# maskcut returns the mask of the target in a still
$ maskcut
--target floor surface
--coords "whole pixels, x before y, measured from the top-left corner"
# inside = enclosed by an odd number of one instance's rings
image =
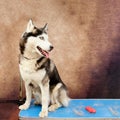
[[[18,120],[18,116],[19,112],[18,105],[15,103],[7,103],[3,102],[5,103],[0,103],[0,120]]]
[[[67,120],[65,119],[74,120],[72,119],[76,120],[80,119],[85,120],[95,119],[96,120],[111,120],[115,119],[120,120],[120,99],[71,99],[71,100],[68,107],[62,107],[53,112],[49,112],[47,119]],[[20,120],[26,120],[26,118],[34,120],[35,119],[39,119],[39,113],[41,110],[41,106],[37,105],[34,105],[34,99],[31,103],[31,106],[26,110],[21,110],[19,114],[20,118],[23,118]],[[86,106],[87,108],[88,106],[92,107],[96,111],[95,113],[91,113],[86,110]],[[112,119],[109,119],[110,118]]]

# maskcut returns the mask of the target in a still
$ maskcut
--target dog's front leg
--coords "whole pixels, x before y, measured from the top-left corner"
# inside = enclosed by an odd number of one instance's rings
[[[28,109],[30,105],[32,94],[31,89],[28,83],[26,81],[25,85],[26,95],[26,100],[24,104],[20,106],[19,105],[19,109],[24,110]]]
[[[49,82],[44,85],[40,85],[42,97],[42,109],[39,115],[39,116],[43,118],[43,117],[47,117],[48,115],[48,107],[50,98],[49,91]]]

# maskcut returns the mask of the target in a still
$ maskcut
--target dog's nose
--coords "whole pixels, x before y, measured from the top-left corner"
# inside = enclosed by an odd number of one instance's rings
[[[55,47],[51,46],[50,46],[50,51]]]

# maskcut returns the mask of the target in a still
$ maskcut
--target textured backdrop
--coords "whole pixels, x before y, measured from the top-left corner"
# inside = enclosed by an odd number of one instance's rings
[[[54,46],[54,49],[51,53],[51,57],[56,64],[62,79],[67,86],[69,90],[70,96],[73,98],[115,98],[120,97],[120,34],[119,36],[120,28],[120,0],[18,0],[1,0],[0,3],[0,56],[0,99],[18,99],[19,95],[19,91],[20,81],[18,63],[19,47],[19,43],[20,37],[22,33],[26,28],[27,23],[30,18],[32,18],[36,26],[42,27],[46,23],[48,23],[49,31],[49,39]]]

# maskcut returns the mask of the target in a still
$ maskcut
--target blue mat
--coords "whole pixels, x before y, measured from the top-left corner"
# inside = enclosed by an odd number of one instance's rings
[[[49,112],[48,118],[120,118],[120,99],[72,99],[70,102],[69,106],[65,108],[66,107],[62,107],[53,112]],[[30,108],[27,110],[21,110],[19,114],[19,117],[22,118],[39,118],[39,115],[38,117],[40,110],[41,112],[41,106],[35,106],[32,101]],[[86,106],[90,106],[94,108],[95,110],[96,108],[96,113],[90,113],[87,111],[85,109]]]

